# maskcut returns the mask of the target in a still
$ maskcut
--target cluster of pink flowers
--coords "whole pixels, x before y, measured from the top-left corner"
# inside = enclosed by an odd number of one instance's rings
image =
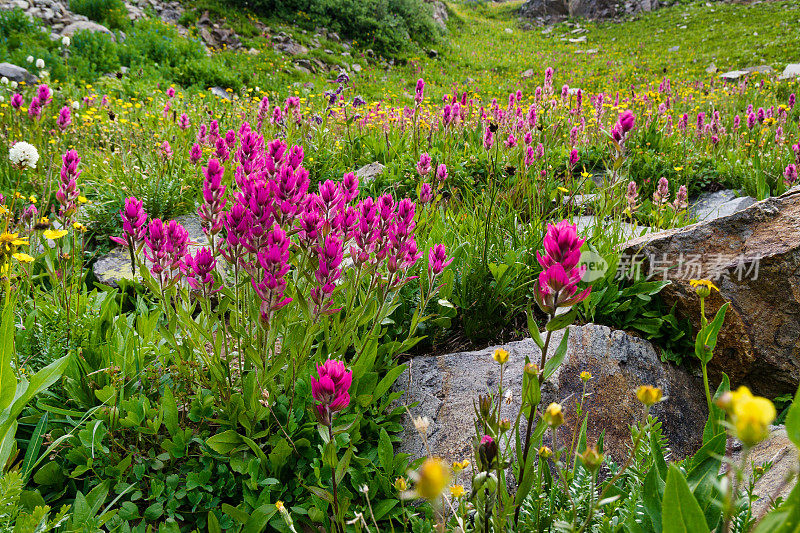
[[[77,186],[77,180],[82,172],[77,169],[81,159],[75,150],[69,150],[62,158],[62,166],[60,174],[59,188],[56,193],[56,198],[60,205],[60,215],[65,223],[69,222],[73,216],[77,211],[80,192]]]
[[[591,291],[590,287],[578,292],[577,285],[586,270],[586,265],[579,266],[581,255],[580,248],[586,240],[578,236],[576,224],[570,224],[566,219],[556,224],[549,224],[543,243],[545,254],[541,254],[537,251],[537,259],[543,270],[534,289],[534,297],[541,310],[550,316],[554,314],[559,307],[570,307],[585,299]]]
[[[309,296],[316,314],[333,313],[333,294],[342,277],[342,269],[348,254],[354,268],[367,269],[379,280],[376,286],[394,290],[409,280],[408,270],[421,258],[415,239],[415,203],[409,199],[395,200],[390,194],[359,200],[359,181],[354,173],[346,173],[340,181],[328,180],[320,184],[316,192],[311,192],[308,172],[303,166],[304,152],[301,146],[289,146],[279,138],[268,142],[245,121],[237,132],[231,130],[222,138],[215,120],[208,126],[200,125],[192,159],[195,163],[202,155],[201,144],[215,143],[217,157],[223,151],[232,164],[228,174],[234,183],[233,191],[224,185],[226,173],[225,158],[211,157],[201,170],[204,178],[202,200],[198,213],[210,244],[192,255],[188,253],[189,242],[185,229],[174,221],[167,223],[157,219],[146,225],[147,216],[138,200],[130,197],[121,213],[124,235],[114,240],[134,249],[143,246],[147,265],[163,287],[184,275],[191,287],[207,295],[215,292],[214,272],[219,256],[232,265],[237,272],[245,272],[260,303],[261,320],[268,325],[273,313],[292,301],[285,295],[292,251],[302,251],[314,267]],[[449,263],[444,247],[431,250],[432,268],[437,276]],[[421,159],[420,172],[427,174],[433,171],[430,157]],[[447,179],[447,168],[442,165],[436,171],[437,180]],[[286,101],[289,115],[296,106],[294,101]]]
[[[317,377],[311,377],[312,396],[316,403],[315,408],[315,414],[319,423],[327,428],[331,425],[333,416],[347,407],[350,402],[349,390],[352,383],[352,372],[347,370],[343,362],[329,359],[321,365],[317,365]]]

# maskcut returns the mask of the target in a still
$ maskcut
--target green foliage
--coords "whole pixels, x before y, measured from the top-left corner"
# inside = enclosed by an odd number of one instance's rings
[[[323,26],[357,42],[359,46],[373,49],[379,53],[391,56],[415,51],[420,46],[429,45],[438,41],[441,34],[433,20],[430,4],[419,0],[257,0],[244,4],[252,7],[256,12],[271,16],[277,16],[308,27]]]
[[[73,55],[70,60],[70,66],[78,79],[94,80],[104,73],[117,71],[120,66],[120,60],[118,54],[118,48],[112,36],[102,32],[93,32],[84,30],[75,33],[72,39],[71,48]]]
[[[128,23],[127,10],[123,0],[69,0],[69,6],[70,10],[78,14],[86,16],[92,20],[103,24],[112,29],[122,29],[126,27]]]

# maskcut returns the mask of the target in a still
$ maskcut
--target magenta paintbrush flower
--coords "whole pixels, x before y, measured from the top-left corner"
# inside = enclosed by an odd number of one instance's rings
[[[549,224],[544,240],[545,256],[537,252],[537,259],[544,270],[539,275],[539,280],[534,289],[535,299],[540,308],[547,314],[554,314],[557,308],[572,306],[586,298],[590,294],[591,287],[578,293],[577,286],[585,271],[585,266],[578,266],[581,255],[580,248],[586,240],[579,238],[576,225],[563,220],[555,225]]]
[[[560,263],[565,270],[570,270],[576,266],[580,259],[580,249],[586,240],[578,236],[576,224],[570,224],[567,220],[563,220],[556,224],[548,224],[548,229],[544,239],[543,245],[545,249],[545,256],[537,252],[537,259],[544,270],[556,263]]]
[[[321,365],[317,365],[317,377],[311,376],[312,396],[316,403],[315,408],[315,413],[320,424],[330,427],[334,414],[346,408],[350,402],[349,390],[352,383],[352,372],[347,370],[343,362],[329,359]]]
[[[442,273],[444,269],[453,262],[453,258],[448,258],[444,244],[437,244],[430,248],[428,259],[429,276],[434,277]]]

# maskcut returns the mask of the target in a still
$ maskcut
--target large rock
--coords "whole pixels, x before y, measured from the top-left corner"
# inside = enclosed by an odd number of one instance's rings
[[[113,32],[104,26],[98,23],[90,21],[76,21],[66,26],[61,32],[62,36],[72,37],[77,31],[83,31],[98,32],[108,34],[114,39],[114,35]]]
[[[796,63],[794,64],[788,64],[778,78],[782,80],[785,79],[792,79],[800,77],[800,63]]]
[[[768,462],[772,465],[755,483],[753,493],[757,497],[752,509],[754,516],[760,516],[771,508],[777,498],[785,499],[794,487],[797,473],[798,457],[797,449],[787,436],[785,426],[775,426],[770,428],[769,437],[754,447],[748,452],[744,478],[749,479],[753,473],[753,468],[764,468]],[[743,452],[741,443],[731,438],[727,443],[733,465],[740,465]],[[724,465],[722,470],[727,471],[727,465]]]
[[[690,215],[697,218],[699,222],[708,221],[733,214],[750,206],[756,202],[755,198],[748,196],[737,196],[736,191],[727,189],[719,191],[702,193],[694,200],[690,208]]]
[[[543,386],[542,406],[554,401],[562,402],[566,415],[566,428],[559,433],[570,436],[575,423],[575,405],[580,399],[583,384],[579,376],[582,371],[592,372],[585,409],[589,413],[588,440],[594,443],[605,430],[605,450],[618,460],[623,456],[630,441],[629,425],[642,417],[643,407],[635,397],[635,389],[644,383],[661,387],[668,399],[653,408],[652,413],[658,416],[675,455],[682,457],[692,453],[698,448],[707,415],[702,383],[683,368],[661,362],[659,355],[649,342],[620,331],[603,326],[589,324],[570,328],[567,353],[563,365]],[[427,416],[432,422],[428,436],[431,453],[453,461],[471,457],[472,440],[475,435],[473,401],[488,390],[496,390],[499,379],[499,365],[491,358],[495,347],[482,350],[437,356],[416,357],[409,361],[409,368],[398,380],[399,387],[408,389],[403,401],[408,405],[420,402],[409,410],[414,417]],[[511,353],[504,374],[504,388],[512,391],[511,405],[503,404],[501,416],[513,419],[518,412],[522,386],[522,372],[526,359],[539,363],[541,352],[530,338],[503,346]],[[405,434],[399,450],[419,457],[426,454],[423,442],[415,429],[410,416],[404,418]],[[551,347],[557,346],[563,336],[563,332],[555,332],[551,341]]]
[[[23,82],[27,84],[33,84],[37,82],[38,78],[22,67],[9,63],[5,62],[0,64],[0,77],[7,77],[10,81]]]
[[[520,16],[528,18],[561,19],[568,17],[584,17],[594,19],[600,19],[613,18],[629,14],[653,11],[659,7],[659,0],[627,0],[623,2],[615,0],[528,0],[520,7]]]
[[[669,279],[673,282],[660,293],[667,307],[677,304],[677,314],[688,319],[699,329],[699,299],[689,284],[690,279],[710,279],[720,288],[706,299],[706,313],[710,318],[726,300],[731,302],[710,366],[712,378],[718,380],[721,372],[727,373],[733,385],[747,384],[759,394],[771,397],[796,391],[800,378],[800,230],[800,188],[796,188],[779,197],[767,199],[728,216],[682,228],[646,235],[632,240],[620,246],[626,265],[634,256],[642,260],[641,273],[647,276]]]

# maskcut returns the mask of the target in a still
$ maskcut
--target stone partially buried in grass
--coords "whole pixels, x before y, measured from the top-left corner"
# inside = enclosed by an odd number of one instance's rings
[[[580,398],[583,383],[580,378],[581,371],[592,373],[587,390],[590,394],[585,406],[589,413],[588,440],[593,444],[605,429],[605,451],[616,460],[623,458],[630,441],[629,426],[641,418],[643,406],[636,398],[635,389],[644,384],[660,387],[667,400],[654,406],[652,413],[658,416],[674,454],[683,458],[698,449],[707,414],[702,382],[684,368],[661,362],[659,354],[650,342],[621,331],[612,330],[604,325],[571,326],[564,365],[543,385],[541,408],[552,402],[562,403],[567,420],[559,434],[571,436],[575,423],[575,404]],[[416,357],[408,362],[409,367],[397,381],[397,389],[407,389],[401,400],[408,405],[420,402],[409,410],[413,417],[427,416],[432,422],[427,437],[432,453],[453,462],[472,457],[472,440],[475,436],[473,402],[488,390],[496,390],[501,367],[491,358],[496,346],[481,350],[444,355]],[[511,404],[502,403],[501,417],[513,419],[519,411],[525,357],[538,364],[542,353],[531,338],[501,346],[510,352],[504,373],[504,388],[512,391]],[[423,442],[409,415],[403,421],[405,432],[399,452],[409,453],[416,458],[426,454]],[[564,336],[562,331],[556,331],[551,341],[551,355]]]

